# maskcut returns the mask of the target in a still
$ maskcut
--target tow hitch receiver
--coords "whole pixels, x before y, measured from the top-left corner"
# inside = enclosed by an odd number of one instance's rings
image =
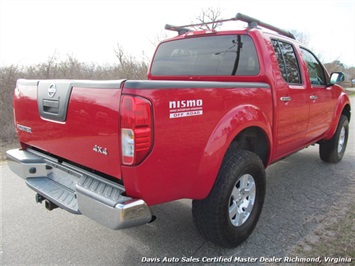
[[[35,198],[36,202],[37,203],[41,203],[41,205],[44,200],[45,204],[45,208],[50,211],[51,211],[59,207],[60,206],[58,206],[41,195],[40,194],[36,194]]]
[[[45,200],[45,198],[39,194],[36,194],[35,197],[36,203],[42,203],[43,200]]]

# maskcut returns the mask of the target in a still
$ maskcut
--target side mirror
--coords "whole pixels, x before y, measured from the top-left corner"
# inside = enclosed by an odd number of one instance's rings
[[[330,79],[330,83],[333,85],[337,83],[342,83],[345,79],[345,75],[341,72],[333,72],[332,74],[331,72]]]

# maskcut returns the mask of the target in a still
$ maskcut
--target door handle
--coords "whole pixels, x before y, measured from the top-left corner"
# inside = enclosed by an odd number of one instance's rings
[[[310,98],[312,100],[317,100],[318,98],[319,97],[315,95],[311,95]]]
[[[291,97],[287,96],[283,96],[285,97],[280,97],[280,100],[283,102],[287,102],[291,101]]]

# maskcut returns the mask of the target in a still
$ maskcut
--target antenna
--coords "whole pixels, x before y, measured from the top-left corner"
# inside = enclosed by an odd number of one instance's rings
[[[176,26],[168,24],[164,25],[166,30],[176,31],[180,35],[184,34],[190,31],[192,31],[191,27],[202,26],[212,24],[227,22],[232,21],[240,21],[247,22],[249,28],[256,28],[259,26],[276,32],[287,37],[294,39],[296,39],[294,35],[290,32],[279,28],[261,21],[252,17],[239,13],[234,17],[229,19],[225,19],[208,22],[202,23],[184,25],[180,26]]]

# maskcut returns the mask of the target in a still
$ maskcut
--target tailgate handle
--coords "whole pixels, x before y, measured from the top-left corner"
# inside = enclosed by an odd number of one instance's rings
[[[53,100],[45,100],[44,98],[43,103],[43,111],[45,112],[58,114],[59,112],[59,108],[60,104],[59,101]]]

